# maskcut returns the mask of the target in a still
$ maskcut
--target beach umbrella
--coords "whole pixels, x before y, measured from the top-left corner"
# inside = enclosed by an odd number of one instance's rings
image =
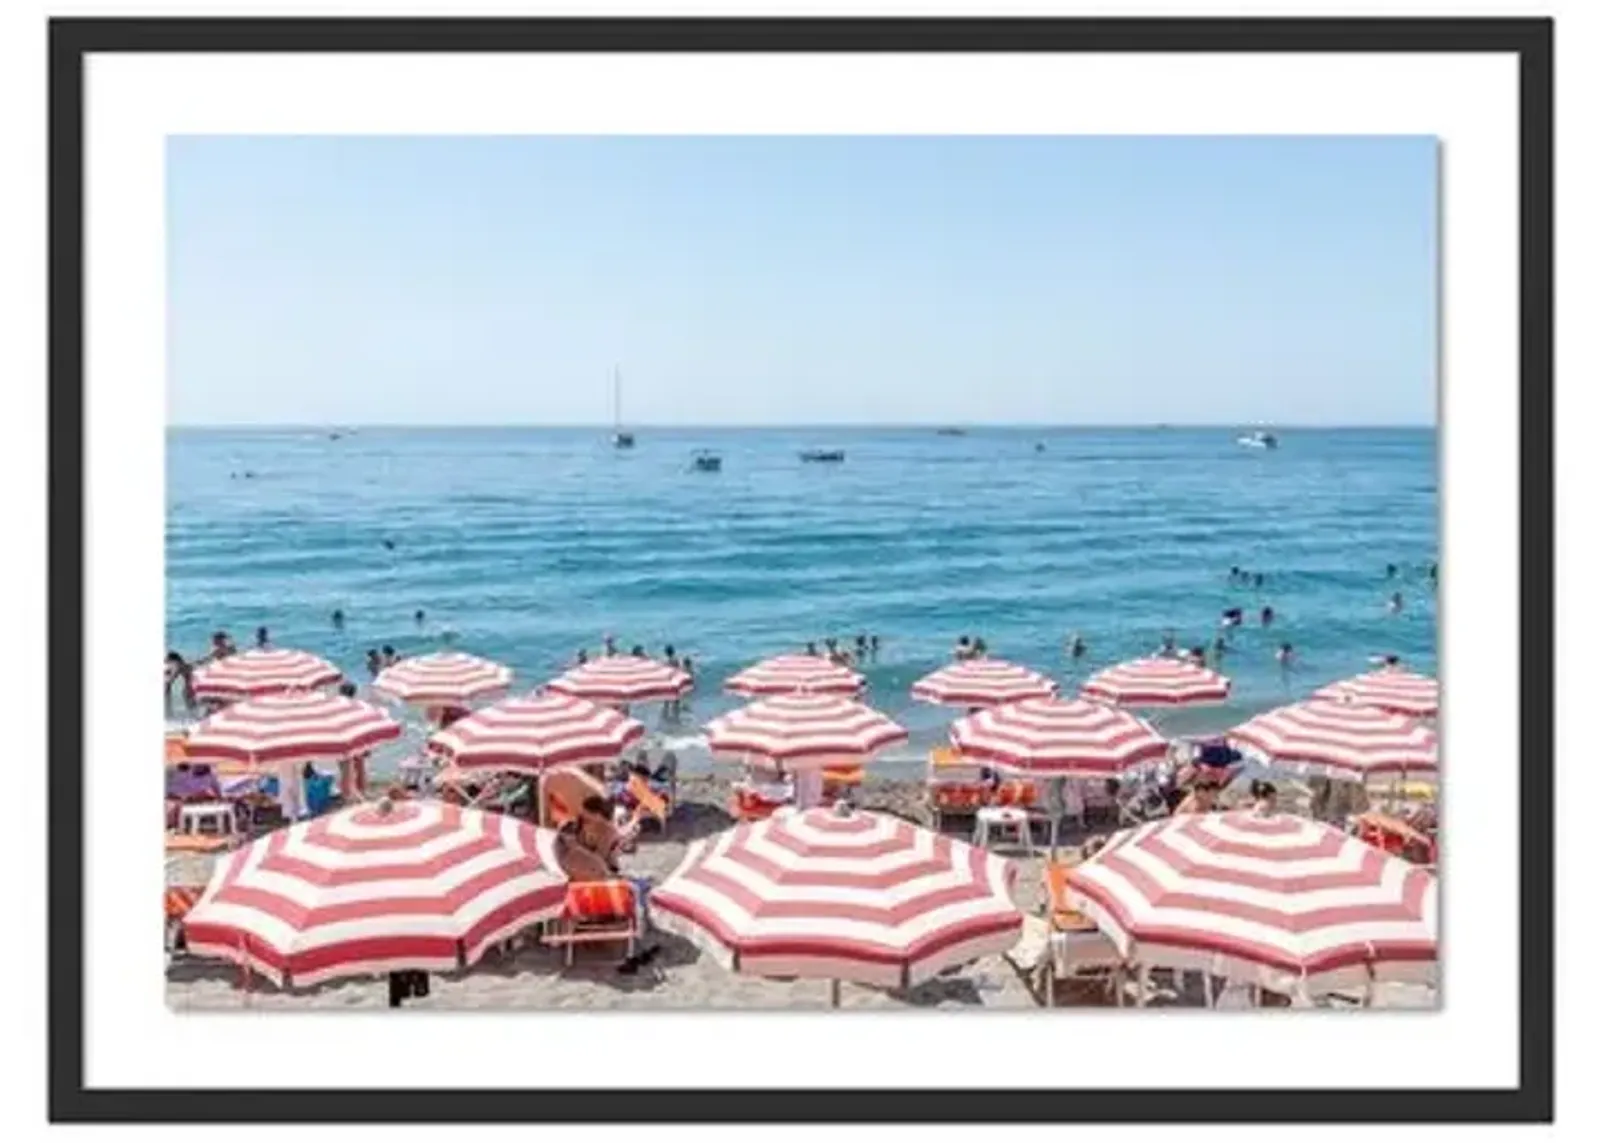
[[[1430,983],[1435,979],[1438,931],[1436,878],[1432,873],[1375,848],[1328,825],[1295,816],[1243,810],[1171,817],[1115,834],[1100,851],[1068,872],[1068,902],[1094,920],[1126,960],[1141,966],[1196,970],[1307,998],[1390,980]]]
[[[554,834],[511,817],[430,801],[384,801],[349,808],[269,833],[220,860],[201,898],[183,920],[189,952],[233,960],[283,986],[308,986],[336,978],[409,970],[450,971],[473,964],[496,943],[561,912],[567,879],[557,858]]]
[[[885,715],[859,702],[838,696],[803,694],[769,696],[711,720],[703,727],[709,749],[715,754],[793,770],[864,764],[884,749],[907,740],[907,731]]]
[[[243,700],[207,716],[191,731],[184,745],[188,762],[231,763],[250,769],[275,769],[287,764],[344,760],[361,755],[401,735],[402,726],[380,707],[357,699],[314,692],[290,692]]]
[[[1222,703],[1228,698],[1231,681],[1216,671],[1179,659],[1152,657],[1133,660],[1115,665],[1099,672],[1086,681],[1080,689],[1080,697],[1094,701],[1131,708],[1172,707]]]
[[[193,672],[193,688],[196,699],[227,702],[292,691],[320,689],[337,683],[343,678],[339,669],[318,656],[300,650],[271,648],[246,650],[209,662]]]
[[[912,698],[924,702],[969,708],[987,707],[1034,698],[1048,698],[1055,695],[1058,688],[1054,681],[1031,669],[1001,660],[984,658],[964,660],[946,665],[916,681],[911,688]]]
[[[1350,678],[1330,685],[1316,692],[1314,698],[1356,703],[1416,718],[1437,718],[1439,706],[1439,685],[1436,679],[1400,668],[1388,667]]]
[[[957,720],[951,728],[951,740],[962,756],[1033,777],[1104,779],[1117,778],[1127,770],[1165,757],[1168,743],[1148,724],[1124,710],[1080,699],[1039,698],[993,707]]]
[[[1014,946],[1024,921],[1010,895],[1015,869],[1003,858],[890,815],[838,808],[798,811],[786,809],[765,820],[745,823],[692,844],[679,867],[648,896],[652,918],[657,927],[684,937],[731,971],[767,976],[829,979],[836,1007],[840,980],[903,990],[982,956],[1001,953]]]
[[[503,700],[474,712],[430,736],[427,748],[461,770],[511,771],[536,774],[551,767],[611,763],[645,734],[643,724],[613,709],[586,700],[546,691]]]
[[[1226,734],[1229,742],[1264,763],[1296,773],[1321,776],[1332,780],[1355,782],[1438,772],[1438,742],[1436,732],[1411,718],[1375,707],[1340,701],[1315,699],[1272,710],[1244,723]]]
[[[692,680],[688,674],[668,664],[637,656],[614,655],[592,660],[568,671],[550,682],[546,689],[559,694],[615,705],[627,705],[640,702],[663,701],[680,698],[692,688]]]
[[[511,684],[512,673],[509,667],[463,652],[445,651],[406,658],[383,670],[372,683],[373,690],[393,700],[424,708],[466,706],[475,701],[502,696]]]
[[[857,672],[821,656],[787,653],[764,660],[735,674],[726,681],[725,688],[730,693],[746,697],[757,697],[797,693],[850,696],[858,695],[865,685],[865,679]]]

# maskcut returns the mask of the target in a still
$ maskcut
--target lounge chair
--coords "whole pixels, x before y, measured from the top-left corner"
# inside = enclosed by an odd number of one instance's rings
[[[788,801],[776,801],[741,783],[733,786],[729,809],[732,816],[741,821],[758,821],[771,817],[774,812],[792,803]]]
[[[204,885],[178,885],[165,887],[164,896],[164,944],[169,955],[175,955],[183,951],[182,923],[187,914],[195,905],[204,891]]]
[[[639,936],[638,912],[635,889],[631,882],[618,880],[586,881],[569,884],[562,913],[543,938],[544,943],[553,947],[564,947],[566,965],[574,964],[576,945],[594,943],[626,943],[626,956],[632,956]]]
[[[636,830],[647,819],[654,820],[660,830],[664,832],[673,807],[666,796],[656,791],[641,774],[631,773],[625,787],[634,802],[634,812],[630,823]],[[627,833],[628,829],[624,827],[622,832]]]
[[[1055,1007],[1058,980],[1090,982],[1109,997],[1120,998],[1120,983],[1125,969],[1114,945],[1087,916],[1073,908],[1068,889],[1070,870],[1078,861],[1069,858],[1049,863],[1044,868],[1044,881],[1048,896],[1047,912],[1050,929],[1050,955],[1044,960],[1049,976],[1047,999],[1049,1006]]]

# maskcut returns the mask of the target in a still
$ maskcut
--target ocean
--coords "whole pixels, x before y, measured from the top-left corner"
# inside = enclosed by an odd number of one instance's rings
[[[1438,559],[1436,433],[1431,429],[1283,430],[1278,451],[1240,448],[1233,429],[975,428],[958,437],[920,428],[638,429],[635,450],[615,450],[605,428],[368,428],[252,430],[170,429],[167,462],[167,633],[170,648],[199,656],[213,630],[228,629],[242,648],[264,624],[276,644],[320,652],[365,685],[365,650],[389,643],[404,655],[452,645],[512,665],[521,689],[539,685],[610,633],[621,648],[674,646],[694,659],[699,684],[681,725],[659,727],[690,769],[700,763],[695,724],[739,701],[720,693],[724,678],[755,660],[830,637],[880,636],[880,655],[864,665],[871,703],[907,725],[913,739],[886,767],[908,770],[942,734],[953,712],[910,702],[910,683],[946,660],[959,635],[982,636],[992,655],[1030,665],[1062,681],[1064,694],[1092,670],[1154,650],[1170,628],[1184,647],[1211,642],[1225,607],[1246,609],[1219,666],[1235,683],[1228,706],[1158,716],[1170,733],[1212,732],[1368,667],[1372,656],[1393,653],[1424,673],[1436,670],[1436,598],[1427,568]],[[720,453],[721,472],[694,472],[689,457],[699,447]],[[801,464],[798,451],[843,448],[843,464]],[[1075,630],[1089,645],[1075,672],[1062,645]],[[1232,566],[1265,576],[1261,589],[1230,584]],[[1286,674],[1273,657],[1279,643],[1292,643],[1297,662]],[[1404,607],[1392,615],[1385,603],[1398,590]],[[1263,605],[1276,613],[1268,630],[1258,620]]]

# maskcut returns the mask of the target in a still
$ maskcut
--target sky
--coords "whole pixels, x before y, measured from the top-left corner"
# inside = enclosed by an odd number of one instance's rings
[[[621,368],[624,416],[629,425],[1001,424],[1433,425],[1435,416],[1437,144],[1426,137],[238,137],[174,137],[168,141],[168,420],[174,424],[607,424],[612,418],[611,371]]]

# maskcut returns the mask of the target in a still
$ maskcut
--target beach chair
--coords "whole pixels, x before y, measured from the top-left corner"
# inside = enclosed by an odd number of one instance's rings
[[[1050,932],[1049,955],[1045,963],[1050,974],[1047,993],[1048,1006],[1055,1007],[1060,980],[1087,984],[1107,999],[1119,997],[1123,965],[1113,943],[1102,933],[1091,919],[1073,907],[1069,891],[1070,871],[1079,861],[1069,858],[1047,863],[1043,875],[1048,899],[1047,910]]]
[[[198,901],[205,887],[201,885],[166,886],[164,893],[164,943],[167,954],[173,956],[183,952],[182,921]]]
[[[1039,790],[1033,782],[1025,780],[1008,780],[1000,783],[994,791],[991,801],[992,805],[1004,807],[1016,807],[1024,809],[1031,809],[1036,806],[1039,800]]]
[[[569,966],[574,963],[576,947],[580,944],[603,943],[622,943],[626,945],[626,956],[632,956],[639,936],[638,914],[635,887],[625,879],[569,883],[562,913],[543,938],[544,944],[565,949],[565,963]]]
[[[632,821],[636,831],[645,819],[655,820],[660,831],[664,833],[672,807],[666,796],[659,792],[640,774],[631,773],[626,788],[635,805]]]
[[[825,800],[832,801],[847,795],[861,786],[864,780],[864,769],[860,766],[830,768],[823,770],[823,796]]]
[[[731,815],[739,821],[757,821],[766,819],[789,803],[773,800],[762,795],[742,784],[736,784],[733,788],[729,808]]]

